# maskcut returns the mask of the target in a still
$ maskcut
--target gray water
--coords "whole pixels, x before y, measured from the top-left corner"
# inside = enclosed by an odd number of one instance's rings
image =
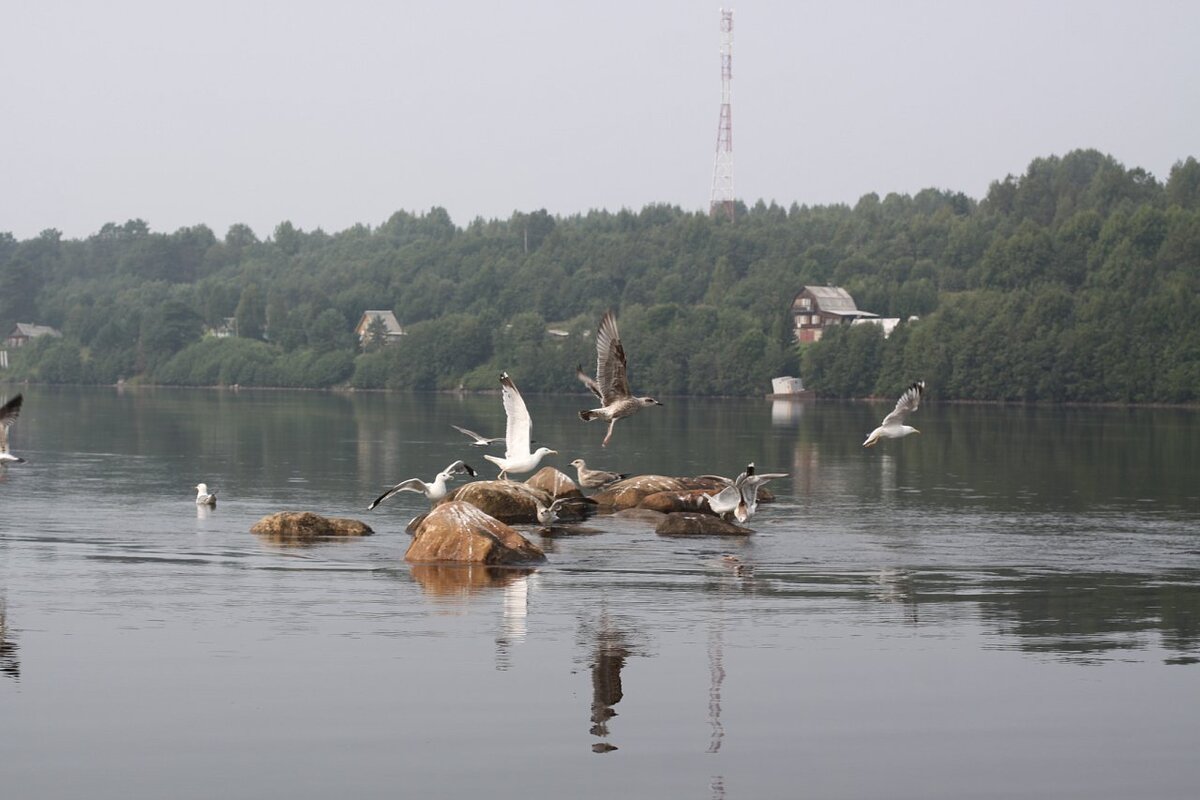
[[[368,513],[369,500],[403,477],[429,478],[453,459],[465,458],[490,479],[495,471],[449,424],[499,436],[504,424],[499,397],[266,392],[30,388],[10,444],[29,461],[0,473],[0,793],[4,798],[529,797],[614,798],[1192,798],[1200,783],[1200,413],[1185,410],[1059,409],[926,405],[912,420],[924,433],[866,451],[858,445],[887,409],[879,405],[676,400],[618,423],[610,449],[599,448],[604,428],[575,418],[583,398],[528,396],[536,439],[559,450],[554,466],[581,455],[594,466],[637,473],[734,475],[751,459],[761,471],[786,472],[744,538],[659,538],[646,523],[597,516],[553,539],[521,529],[547,551],[548,563],[535,570],[411,567],[404,562],[407,520],[426,509],[425,498],[404,492]],[[309,510],[368,521],[375,536],[308,547],[283,547],[248,532],[258,518],[280,510]],[[203,480],[220,493],[215,510],[196,509],[193,486]]]

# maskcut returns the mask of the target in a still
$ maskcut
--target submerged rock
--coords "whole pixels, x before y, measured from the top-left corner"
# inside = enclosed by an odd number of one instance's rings
[[[646,495],[668,491],[681,491],[686,488],[680,479],[658,475],[641,475],[619,481],[610,485],[602,491],[591,496],[604,509],[619,510],[636,507]]]
[[[413,540],[405,556],[406,560],[412,562],[447,562],[489,564],[523,564],[545,562],[544,552],[506,524],[464,501],[452,501],[441,504],[431,511],[416,528]]]
[[[752,530],[724,520],[714,515],[689,512],[669,513],[665,519],[661,521],[655,529],[657,534],[682,536],[695,535],[729,535],[744,536],[752,534]]]
[[[537,503],[548,506],[554,501],[548,492],[530,486],[524,483],[506,480],[472,482],[459,487],[448,494],[441,504],[457,501],[468,503],[494,518],[506,523],[528,523],[537,522]]]
[[[671,491],[659,492],[645,496],[638,505],[639,508],[652,510],[667,513],[678,512],[713,513],[704,498],[714,492],[710,490],[696,489],[681,491]]]
[[[305,543],[327,538],[370,536],[374,531],[362,521],[347,518],[327,517],[311,512],[279,512],[262,518],[250,528],[252,533],[279,541]]]

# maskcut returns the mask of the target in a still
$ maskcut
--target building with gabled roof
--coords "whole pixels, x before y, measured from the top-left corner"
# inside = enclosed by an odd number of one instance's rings
[[[795,337],[798,342],[807,343],[819,341],[825,329],[833,325],[850,324],[856,320],[878,318],[877,314],[858,309],[852,296],[844,288],[831,286],[815,286],[807,285],[794,297],[791,309],[793,316]]]
[[[365,344],[369,333],[369,328],[375,319],[381,320],[385,329],[385,343],[393,341],[406,334],[392,310],[366,310],[363,314],[355,328],[355,333],[361,346]]]
[[[16,323],[15,327],[4,340],[5,345],[14,348],[21,347],[33,339],[48,335],[57,338],[62,338],[62,333],[53,327],[29,323]]]

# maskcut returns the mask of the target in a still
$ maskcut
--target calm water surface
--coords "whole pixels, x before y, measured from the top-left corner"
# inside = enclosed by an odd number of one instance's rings
[[[495,472],[449,425],[502,433],[500,398],[265,392],[31,389],[11,439],[28,462],[0,473],[0,793],[6,798],[648,797],[731,798],[1193,798],[1200,782],[1200,415],[1193,411],[926,406],[914,421],[924,434],[864,451],[858,445],[887,408],[862,404],[676,400],[619,423],[608,452],[598,447],[605,429],[573,417],[583,398],[529,397],[537,440],[559,450],[556,467],[579,455],[595,466],[641,473],[735,475],[748,460],[791,476],[770,484],[779,501],[760,507],[749,539],[660,538],[644,523],[599,516],[553,539],[524,531],[547,550],[549,563],[533,571],[408,566],[404,525],[427,505],[419,495],[401,494],[371,513],[364,508],[386,486],[466,457],[488,478]],[[366,520],[376,536],[303,548],[282,547],[248,533],[256,519],[279,510],[308,510]],[[216,486],[221,502],[212,512],[194,507],[194,484]]]

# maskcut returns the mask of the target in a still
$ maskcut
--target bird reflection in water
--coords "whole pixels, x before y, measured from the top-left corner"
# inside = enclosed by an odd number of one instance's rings
[[[590,669],[592,682],[592,696],[589,719],[590,723],[589,732],[601,740],[592,744],[592,752],[605,753],[619,749],[607,739],[610,734],[609,721],[618,714],[614,708],[623,698],[621,673],[628,657],[634,653],[625,634],[615,626],[607,612],[603,612],[594,630],[584,632],[591,641]]]
[[[20,680],[20,664],[18,658],[18,646],[14,640],[10,638],[10,631],[7,620],[6,606],[0,602],[0,671],[15,680]]]

